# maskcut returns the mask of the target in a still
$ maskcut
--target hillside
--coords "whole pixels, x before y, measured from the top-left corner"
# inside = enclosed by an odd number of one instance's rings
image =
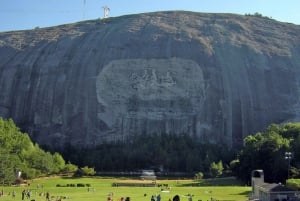
[[[230,147],[240,145],[244,137],[255,132],[263,129],[271,123],[300,120],[300,27],[292,24],[283,23],[263,17],[226,14],[213,14],[175,11],[149,13],[111,18],[103,20],[94,20],[40,29],[0,33],[0,116],[12,119],[35,140],[41,144],[59,146],[69,143],[80,146],[93,145],[106,141],[125,140],[134,134],[168,133],[176,135],[184,133],[197,137],[204,142],[221,143]]]

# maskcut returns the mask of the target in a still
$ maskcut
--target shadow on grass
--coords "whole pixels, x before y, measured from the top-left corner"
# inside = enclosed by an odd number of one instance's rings
[[[180,187],[191,187],[196,186],[194,187],[201,186],[244,186],[245,184],[239,180],[233,177],[225,177],[227,178],[222,178],[204,179],[199,181],[195,181],[188,183],[178,183],[177,186]]]
[[[234,194],[230,194],[233,195],[240,195],[249,196],[251,193],[251,191],[245,191],[240,193]]]

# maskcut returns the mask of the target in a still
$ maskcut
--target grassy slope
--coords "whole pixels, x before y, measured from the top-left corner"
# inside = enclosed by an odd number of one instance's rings
[[[203,200],[210,200],[211,197],[218,200],[247,200],[250,192],[250,187],[236,186],[202,186],[190,180],[159,180],[158,183],[168,184],[170,187],[170,192],[166,193],[160,192],[161,188],[155,187],[113,187],[110,185],[114,182],[121,182],[125,180],[114,178],[83,178],[79,179],[63,178],[50,178],[46,179],[43,179],[32,181],[28,187],[0,187],[0,189],[4,189],[5,196],[0,199],[2,201],[21,200],[21,193],[23,189],[32,189],[32,199],[39,201],[46,201],[45,197],[39,195],[40,192],[49,192],[51,196],[65,196],[70,197],[69,201],[92,201],[107,200],[107,195],[113,191],[115,201],[119,200],[122,197],[130,196],[131,201],[149,201],[151,196],[160,193],[163,201],[173,197],[176,194],[180,195],[182,201],[188,199],[184,195],[190,194],[194,195],[193,199],[194,201]],[[78,184],[76,183],[91,184],[91,190],[88,191],[87,187],[56,187],[57,184],[63,185],[70,184]],[[17,191],[17,195],[15,199],[8,195],[7,194],[15,189]],[[135,182],[131,180],[126,180],[126,182]],[[37,188],[38,184],[44,188]],[[148,194],[145,197],[144,194]]]

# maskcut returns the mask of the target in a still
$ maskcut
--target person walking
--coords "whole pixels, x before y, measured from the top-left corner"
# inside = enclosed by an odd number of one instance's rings
[[[50,199],[50,193],[48,191],[46,194],[46,200],[49,201]]]
[[[161,197],[159,193],[156,198],[156,201],[161,201]]]
[[[25,194],[26,194],[25,188],[22,192],[22,200],[26,199],[25,198]]]

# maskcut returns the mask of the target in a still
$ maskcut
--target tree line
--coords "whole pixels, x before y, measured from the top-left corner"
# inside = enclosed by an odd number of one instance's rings
[[[271,124],[263,131],[246,137],[242,147],[238,150],[230,149],[224,145],[202,142],[196,138],[185,134],[179,135],[158,134],[148,135],[136,135],[126,142],[118,142],[106,143],[99,145],[95,148],[76,148],[69,144],[60,152],[69,160],[81,166],[86,165],[93,167],[99,171],[129,171],[147,168],[153,168],[158,170],[161,166],[165,172],[184,172],[192,175],[205,177],[228,176],[236,176],[248,184],[250,184],[251,171],[255,169],[263,169],[265,173],[265,180],[268,182],[280,182],[284,183],[288,177],[293,178],[300,178],[300,123]],[[285,152],[290,152],[291,156],[288,161],[285,157]]]
[[[117,172],[126,171],[137,171],[143,169],[153,169],[157,171],[170,172],[183,172],[190,175],[200,171],[208,175],[210,172],[210,166],[212,163],[222,161],[225,167],[229,168],[230,161],[234,158],[235,152],[229,149],[224,145],[220,145],[205,143],[202,142],[196,138],[188,135],[152,134],[154,135],[135,135],[125,142],[120,141],[100,144],[96,147],[84,147],[78,148],[67,143],[61,151],[60,151],[67,159],[80,166],[85,165],[93,167],[99,171],[113,171]]]
[[[0,183],[10,183],[16,178],[16,170],[21,170],[24,179],[37,177],[50,174],[67,173],[77,173],[74,175],[93,175],[97,171],[113,171],[117,172],[126,171],[128,172],[151,168],[163,172],[183,172],[190,175],[195,175],[196,178],[226,176],[234,175],[249,184],[251,171],[255,169],[263,169],[265,173],[265,180],[269,182],[285,182],[288,176],[291,178],[300,178],[300,123],[286,123],[281,125],[273,124],[263,131],[249,136],[244,139],[243,147],[239,150],[230,149],[225,145],[203,142],[199,139],[185,134],[179,135],[162,134],[144,135],[137,135],[133,136],[125,142],[120,141],[100,144],[96,147],[77,147],[67,144],[60,150],[51,150],[45,151],[37,144],[32,142],[27,134],[21,132],[11,119],[7,120],[0,118]],[[291,156],[288,161],[285,157],[285,152],[290,152]]]
[[[275,124],[271,124],[265,131],[256,133],[255,135],[250,135],[245,138],[243,148],[239,151],[236,159],[231,162],[231,168],[237,176],[245,181],[250,181],[250,174],[253,169],[263,169],[266,182],[285,182],[288,177],[293,178],[300,178],[300,123],[286,123],[281,125]],[[286,157],[286,153],[291,153],[290,157]]]

